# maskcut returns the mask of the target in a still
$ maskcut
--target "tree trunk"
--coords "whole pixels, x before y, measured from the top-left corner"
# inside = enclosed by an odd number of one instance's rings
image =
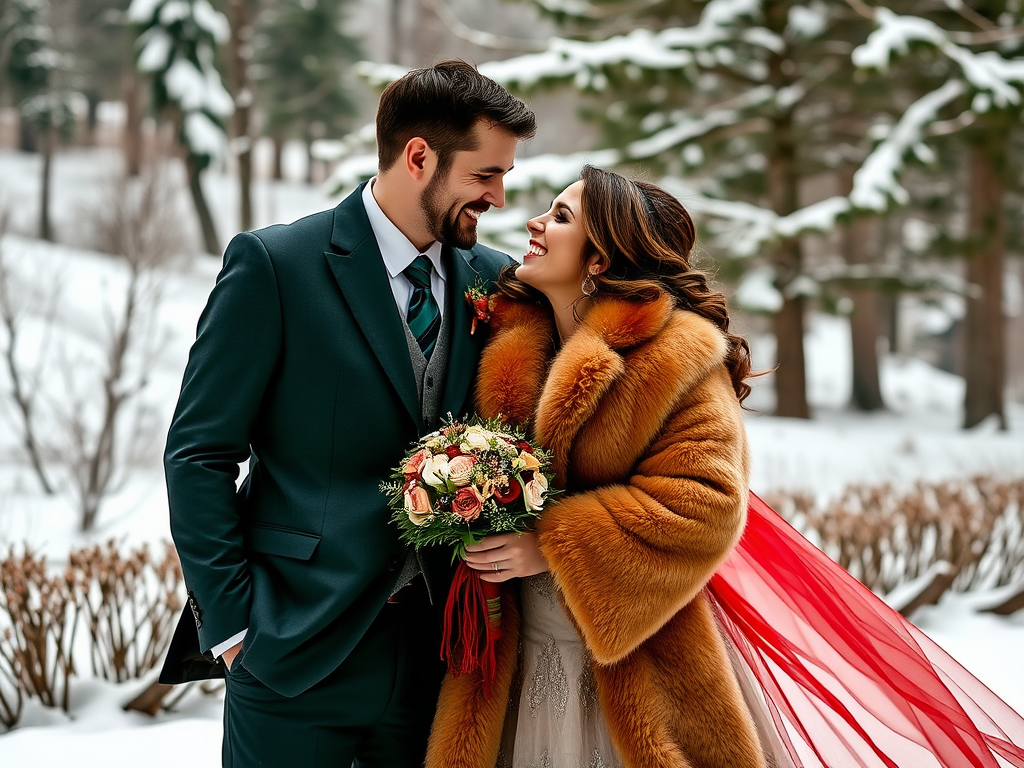
[[[389,61],[393,62],[401,65],[403,58],[402,33],[402,0],[390,0],[389,5],[389,38],[390,52]]]
[[[122,140],[125,170],[128,176],[133,178],[138,176],[141,170],[143,157],[142,112],[142,91],[140,77],[131,69],[122,78],[122,95],[126,109]]]
[[[852,365],[852,406],[859,411],[872,411],[884,408],[879,379],[878,346],[880,319],[880,305],[878,293],[874,288],[860,286],[849,292],[853,305],[853,311],[849,319],[851,335]],[[874,261],[872,257],[873,227],[872,221],[865,217],[857,217],[843,227],[843,253],[846,263],[851,266],[870,264]],[[847,195],[852,190],[854,167],[847,168],[843,178]]]
[[[1001,430],[1008,429],[1004,404],[1005,370],[1006,366],[1003,291],[1007,226],[1004,199],[1006,187],[1005,173],[1009,140],[1008,130],[1000,123],[990,124],[988,129],[976,135],[968,150],[969,174],[969,251],[966,255],[966,280],[978,289],[978,294],[968,297],[964,328],[964,375],[966,384],[964,412],[964,428],[972,427],[991,415],[996,415]]]
[[[271,136],[273,147],[273,160],[272,175],[273,179],[279,181],[283,179],[283,169],[282,164],[284,144],[284,138],[279,134],[275,134]]]
[[[51,181],[52,173],[52,161],[55,138],[53,128],[48,127],[43,131],[40,141],[40,146],[42,154],[42,170],[39,227],[39,238],[53,242],[50,214]]]
[[[244,232],[253,228],[251,189],[252,183],[252,138],[250,134],[250,121],[251,109],[254,99],[253,86],[248,75],[248,52],[252,29],[248,23],[244,0],[229,0],[229,10],[231,29],[229,52],[231,63],[232,88],[235,110],[232,118],[237,155],[240,190],[240,227]]]
[[[186,153],[185,161],[190,191],[199,220],[205,250],[212,255],[219,256],[221,251],[212,217],[201,186],[201,169],[198,160],[190,153]]]
[[[790,238],[778,243],[773,258],[776,274],[775,283],[783,298],[783,305],[774,318],[778,368],[775,374],[775,385],[777,397],[776,416],[810,419],[806,393],[806,375],[804,349],[804,314],[805,300],[796,281],[803,275],[802,250],[799,238]],[[773,118],[767,153],[767,189],[773,211],[781,217],[793,213],[798,208],[798,187],[797,154],[792,111],[787,109]],[[769,62],[769,82],[777,91],[791,84],[787,75],[788,51],[771,54]],[[783,2],[769,3],[765,13],[769,28],[777,27],[780,33],[784,30],[788,17],[788,4]]]

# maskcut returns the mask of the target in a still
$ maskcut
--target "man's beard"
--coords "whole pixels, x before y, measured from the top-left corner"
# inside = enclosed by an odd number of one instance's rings
[[[476,228],[460,226],[459,222],[463,207],[456,202],[448,205],[442,198],[443,192],[443,184],[447,179],[448,173],[443,174],[435,173],[421,195],[421,206],[430,234],[437,240],[450,246],[462,249],[469,249],[477,244]]]

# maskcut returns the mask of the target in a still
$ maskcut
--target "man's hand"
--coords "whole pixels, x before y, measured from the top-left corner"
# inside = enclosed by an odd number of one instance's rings
[[[467,553],[466,562],[469,567],[479,572],[481,580],[494,583],[504,582],[512,578],[529,576],[547,571],[548,565],[540,549],[538,534],[530,532],[519,534],[504,534],[484,538],[478,544],[466,546]]]
[[[229,671],[233,667],[233,663],[241,649],[242,643],[240,642],[225,651],[224,652],[221,657]]]

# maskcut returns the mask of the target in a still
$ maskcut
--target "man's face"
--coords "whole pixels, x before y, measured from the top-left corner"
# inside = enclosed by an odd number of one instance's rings
[[[502,208],[505,202],[503,178],[513,165],[517,140],[514,135],[502,128],[481,120],[473,127],[477,148],[473,150],[456,152],[448,173],[434,173],[424,189],[421,198],[421,206],[430,234],[437,240],[454,247],[465,249],[473,247],[477,241],[477,222],[481,215],[492,206]]]

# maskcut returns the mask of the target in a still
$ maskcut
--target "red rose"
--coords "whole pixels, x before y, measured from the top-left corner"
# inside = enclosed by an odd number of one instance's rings
[[[506,489],[495,488],[493,495],[499,503],[506,505],[516,500],[521,495],[522,489],[518,482],[513,480],[509,484]]]
[[[455,445],[448,446],[445,450],[445,452],[450,459],[454,458],[458,456],[464,455],[459,445],[455,444]]]
[[[534,454],[534,449],[530,446],[529,442],[521,441],[515,444],[520,450],[530,454]]]
[[[483,498],[477,489],[471,485],[458,490],[453,499],[452,504],[452,511],[467,521],[472,521],[478,518],[482,510],[483,502]]]

